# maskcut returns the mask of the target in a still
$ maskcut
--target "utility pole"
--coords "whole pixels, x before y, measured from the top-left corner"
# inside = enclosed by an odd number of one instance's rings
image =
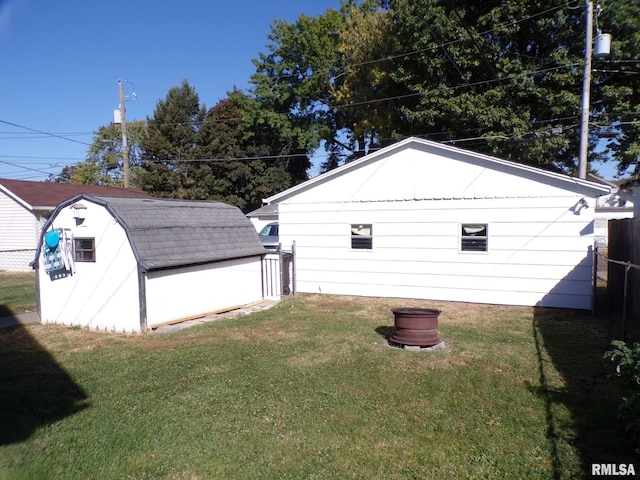
[[[130,188],[129,179],[129,150],[127,136],[127,129],[125,111],[125,102],[124,87],[122,81],[118,80],[119,87],[119,91],[120,105],[119,103],[122,135],[122,153],[123,161],[124,183],[125,188]]]
[[[578,176],[582,179],[586,179],[588,166],[588,136],[590,109],[590,98],[591,76],[593,49],[593,24],[594,10],[592,1],[586,0],[586,32],[583,81],[582,104],[582,108],[580,124],[580,133],[579,168]],[[611,35],[602,33],[599,28],[597,22],[597,18],[601,10],[599,4],[596,8],[596,41],[595,56],[600,57],[604,57],[610,55],[611,39]]]
[[[586,1],[586,37],[584,63],[581,122],[580,123],[581,128],[579,158],[579,178],[586,179],[587,174],[588,152],[588,132],[589,124],[590,102],[591,70],[593,33],[593,3],[590,1]]]

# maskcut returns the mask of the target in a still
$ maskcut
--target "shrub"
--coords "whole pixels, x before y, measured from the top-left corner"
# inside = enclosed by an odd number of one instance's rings
[[[633,436],[636,441],[640,439],[640,343],[636,342],[632,346],[628,346],[625,342],[619,340],[615,340],[611,343],[612,349],[604,353],[605,360],[609,360],[615,364],[615,376],[619,377],[623,382],[622,386],[625,392],[620,406],[619,415],[622,420],[626,423],[626,430]]]

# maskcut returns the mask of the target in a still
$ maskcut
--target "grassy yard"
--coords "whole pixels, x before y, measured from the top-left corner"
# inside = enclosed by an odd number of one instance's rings
[[[0,478],[17,479],[442,479],[569,479],[589,477],[591,463],[634,463],[633,446],[616,420],[617,393],[603,366],[602,353],[607,347],[605,324],[582,312],[385,299],[301,295],[283,301],[274,308],[238,319],[227,319],[173,333],[130,336],[43,325],[0,330]],[[393,331],[392,307],[423,306],[441,308],[439,332],[447,347],[433,352],[414,352],[388,347],[387,338]]]
[[[0,271],[0,316],[12,314],[17,314],[36,310],[35,282],[35,276],[34,272],[10,272]]]

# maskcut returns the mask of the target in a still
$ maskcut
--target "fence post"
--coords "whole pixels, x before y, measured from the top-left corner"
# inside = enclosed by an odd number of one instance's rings
[[[628,284],[628,274],[631,268],[631,264],[627,264],[625,267],[624,279],[623,296],[622,324],[622,333],[623,341],[627,342],[626,341],[626,324],[627,306]]]
[[[286,279],[285,270],[286,265],[284,260],[285,256],[283,252],[280,243],[278,246],[278,263],[280,282],[279,294],[279,298],[282,300],[284,296],[285,292]]]
[[[296,244],[295,239],[292,243],[292,263],[291,261],[292,269],[292,276],[291,280],[292,284],[292,292],[294,295],[297,293],[296,280]]]
[[[598,253],[598,247],[599,246],[595,245],[593,250],[592,273],[592,287],[591,310],[591,314],[595,316],[596,310],[596,299],[597,291],[598,269],[598,264],[599,258]]]

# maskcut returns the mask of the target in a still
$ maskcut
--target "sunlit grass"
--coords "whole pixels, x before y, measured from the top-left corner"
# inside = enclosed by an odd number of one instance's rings
[[[36,306],[35,281],[35,276],[34,272],[10,272],[0,271],[0,315],[4,315],[10,313],[17,314],[35,310]]]
[[[598,323],[587,313],[451,303],[309,295],[289,299],[269,310],[239,319],[218,321],[176,333],[128,336],[52,326],[35,325],[0,332],[0,346],[13,345],[12,353],[0,358],[0,381],[17,373],[6,365],[21,360],[30,375],[36,366],[28,364],[36,348],[43,349],[84,394],[83,407],[52,422],[45,415],[26,438],[0,446],[0,478],[264,479],[423,478],[587,478],[589,461],[626,461],[624,437],[615,425],[616,398],[599,362],[605,339]],[[415,352],[389,347],[386,338],[393,326],[392,307],[419,306],[441,308],[439,332],[446,348],[429,352]],[[7,422],[30,418],[27,411],[14,414]],[[588,380],[589,388],[578,388],[573,382]],[[600,438],[589,438],[589,422]],[[38,407],[38,399],[31,400],[24,409]],[[0,396],[16,394],[9,388]],[[593,419],[579,417],[599,412]]]

